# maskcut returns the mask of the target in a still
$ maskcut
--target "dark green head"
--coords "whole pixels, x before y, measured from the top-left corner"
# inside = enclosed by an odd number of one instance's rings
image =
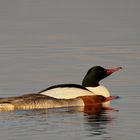
[[[110,75],[116,71],[118,71],[118,70],[123,68],[121,67],[119,67],[111,69],[106,69],[100,66],[95,66],[91,68],[90,68],[84,78],[82,84],[84,87],[95,87],[99,85],[99,81]]]

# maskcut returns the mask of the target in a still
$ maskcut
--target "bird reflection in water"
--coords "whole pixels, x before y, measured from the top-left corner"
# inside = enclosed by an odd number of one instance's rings
[[[87,132],[87,136],[91,137],[96,136],[98,136],[106,139],[110,139],[111,137],[109,135],[107,131],[107,125],[113,121],[113,118],[108,111],[107,112],[108,109],[113,111],[115,112],[119,111],[112,108],[107,108],[107,110],[99,108],[97,106],[97,109],[94,108],[94,109],[91,110],[93,111],[87,112],[87,108],[86,110],[86,113],[84,115],[85,123],[84,127],[85,125],[85,129]]]

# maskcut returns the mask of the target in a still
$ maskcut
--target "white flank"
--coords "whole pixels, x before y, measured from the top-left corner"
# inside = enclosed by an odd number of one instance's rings
[[[87,90],[81,89],[79,88],[65,87],[64,88],[62,87],[63,88],[59,87],[57,88],[56,88],[44,91],[45,92],[39,93],[41,94],[49,96],[60,99],[70,99],[75,98],[81,96],[90,95],[94,95],[94,93]]]

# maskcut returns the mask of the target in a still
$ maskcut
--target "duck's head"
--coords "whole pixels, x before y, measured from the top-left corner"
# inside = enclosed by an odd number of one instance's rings
[[[84,87],[91,87],[95,86],[94,87],[99,85],[99,81],[110,75],[115,72],[121,69],[122,69],[122,67],[118,67],[110,69],[106,69],[100,66],[95,66],[91,68],[90,68],[84,78],[82,84]]]

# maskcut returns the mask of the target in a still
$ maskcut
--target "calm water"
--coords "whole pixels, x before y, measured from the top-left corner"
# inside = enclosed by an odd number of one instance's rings
[[[140,94],[139,90],[140,76],[140,10],[140,1],[135,1],[119,0],[115,1],[111,0],[90,0],[86,1],[82,0],[33,0],[1,0],[0,3],[0,97],[5,97],[19,95],[39,91],[49,86],[60,83],[76,83],[81,84],[83,77],[89,68],[95,65],[101,65],[108,68],[118,66],[122,66],[124,69],[103,80],[101,83],[108,87],[112,95],[118,95],[122,98],[111,102],[111,106],[119,110],[119,112],[111,111],[104,112],[97,116],[85,114],[82,112],[77,112],[72,109],[58,109],[42,110],[22,111],[0,112],[0,139],[5,140],[25,140],[30,139],[39,140],[60,140],[65,139],[70,140],[74,139],[79,140],[110,140],[138,140],[140,137],[140,125],[139,121],[140,113]]]

